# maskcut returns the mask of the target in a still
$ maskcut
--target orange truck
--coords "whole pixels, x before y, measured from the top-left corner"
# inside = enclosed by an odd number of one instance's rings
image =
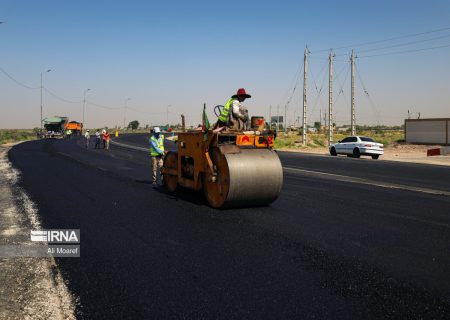
[[[83,124],[79,122],[73,121],[71,121],[66,124],[65,131],[70,130],[71,130],[74,135],[81,135],[83,126]]]

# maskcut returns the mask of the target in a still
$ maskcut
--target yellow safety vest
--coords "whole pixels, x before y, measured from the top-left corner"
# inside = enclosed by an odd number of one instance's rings
[[[159,156],[164,154],[164,135],[160,134],[160,135],[159,139],[155,139],[157,138],[153,135],[152,134],[151,141],[155,142],[156,146],[163,152],[162,154],[157,151],[153,146],[153,144],[151,144],[150,149],[150,155],[153,156]]]
[[[230,98],[225,105],[219,117],[219,120],[222,122],[227,123],[229,118],[230,108],[231,107],[234,100],[236,100],[236,98]]]

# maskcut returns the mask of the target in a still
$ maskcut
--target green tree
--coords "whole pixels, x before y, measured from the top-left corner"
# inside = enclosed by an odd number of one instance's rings
[[[137,129],[139,126],[139,121],[135,120],[133,121],[132,121],[128,124],[128,128],[131,128],[133,130]]]

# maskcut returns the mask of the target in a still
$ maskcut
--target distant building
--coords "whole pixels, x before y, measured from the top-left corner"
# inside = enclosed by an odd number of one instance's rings
[[[405,119],[405,140],[407,143],[420,144],[428,144],[449,145],[450,129],[450,118],[431,118],[429,119]]]

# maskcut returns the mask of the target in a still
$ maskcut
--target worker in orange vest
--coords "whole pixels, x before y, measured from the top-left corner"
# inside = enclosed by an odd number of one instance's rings
[[[106,130],[107,131],[103,134],[104,144],[106,149],[109,150],[110,135],[108,131]]]

